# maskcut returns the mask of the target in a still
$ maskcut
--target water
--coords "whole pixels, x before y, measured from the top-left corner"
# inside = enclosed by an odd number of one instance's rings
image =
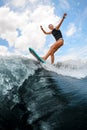
[[[33,130],[66,130],[70,129],[73,130],[82,130],[80,129],[86,130],[87,128],[87,61],[77,60],[79,61],[73,61],[61,62],[55,65],[43,64],[40,63],[31,59],[24,57],[12,56],[6,57],[0,56],[0,130]]]
[[[75,77],[75,78],[79,79],[87,77],[87,61],[83,60],[69,60],[67,61],[59,62],[53,66],[49,64],[50,65],[46,65],[42,64],[43,67],[47,69],[57,73],[60,74],[64,75],[65,76]]]

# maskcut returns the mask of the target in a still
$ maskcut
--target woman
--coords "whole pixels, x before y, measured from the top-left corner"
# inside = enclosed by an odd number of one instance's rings
[[[54,37],[56,41],[51,47],[45,56],[42,57],[42,59],[46,60],[50,55],[51,57],[51,62],[53,65],[54,61],[54,54],[64,43],[64,42],[61,31],[59,29],[67,14],[65,12],[61,20],[58,25],[54,28],[55,27],[51,24],[48,25],[48,27],[51,31],[50,32],[46,32],[43,28],[44,27],[40,26],[41,30],[45,33],[43,34],[52,34]]]

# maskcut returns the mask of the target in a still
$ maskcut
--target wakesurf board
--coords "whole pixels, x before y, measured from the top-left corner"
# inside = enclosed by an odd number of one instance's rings
[[[33,48],[29,48],[30,53],[39,61],[43,63],[45,63],[45,62],[36,52]]]

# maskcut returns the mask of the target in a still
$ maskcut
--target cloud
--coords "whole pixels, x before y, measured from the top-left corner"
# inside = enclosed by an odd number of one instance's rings
[[[6,3],[6,5],[13,9],[17,9],[18,12],[18,10],[21,11],[19,10],[24,11],[24,9],[31,9],[32,10],[36,8],[40,5],[46,5],[50,4],[51,0],[17,0],[19,1],[15,0],[7,0]]]
[[[4,55],[3,56],[9,53],[8,50],[8,48],[4,46],[0,46],[0,55]]]
[[[0,10],[0,17],[3,19],[0,19],[0,37],[3,39],[7,40],[9,44],[9,46],[13,46],[17,39],[18,33],[16,29],[21,27],[21,26],[26,24],[26,20],[23,20],[26,19],[26,14],[23,15],[22,13],[22,16],[17,13],[16,13],[12,11],[11,11],[9,7],[1,7]],[[22,19],[23,17],[24,19]]]
[[[41,1],[35,9],[33,6],[33,11],[31,8],[25,9],[21,12],[16,10],[16,11],[11,9],[10,6],[6,6],[0,7],[0,17],[3,19],[0,19],[0,38],[7,40],[9,44],[9,47],[13,47],[18,50],[20,51],[24,51],[24,52],[28,50],[28,47],[32,47],[38,50],[38,51],[42,49],[44,46],[46,41],[46,37],[42,32],[40,29],[40,25],[43,25],[44,29],[48,29],[47,27],[49,23],[56,24],[58,22],[59,18],[54,13],[54,7],[50,5],[40,5]],[[25,5],[27,1],[25,1],[27,0],[21,0],[21,2],[17,3],[18,5],[16,6],[22,6],[23,3]],[[33,0],[32,2],[34,5],[34,2],[40,2],[37,0]],[[16,1],[12,0],[13,4],[15,4],[14,2]],[[17,30],[20,30],[20,34],[19,36],[19,31]],[[30,0],[27,2],[31,2],[31,0]],[[44,4],[45,2],[45,0],[44,0]],[[18,4],[22,3],[21,4],[21,5]]]
[[[26,0],[17,0],[17,1],[15,0],[11,0],[10,3],[12,5],[16,7],[22,7],[26,4]]]
[[[67,36],[71,36],[75,34],[76,30],[76,27],[74,23],[70,23],[67,30],[66,34]]]
[[[60,4],[60,7],[63,9],[70,9],[70,5],[68,1],[69,0],[59,0]]]
[[[82,59],[87,60],[87,45],[86,45],[82,47],[77,46],[79,47],[73,48],[69,48],[66,54],[64,54],[60,56],[56,56],[55,60],[56,59],[59,59],[57,60],[62,61],[73,60]],[[78,53],[77,51],[78,49]]]

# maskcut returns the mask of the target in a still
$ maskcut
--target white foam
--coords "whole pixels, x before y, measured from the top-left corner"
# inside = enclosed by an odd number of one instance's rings
[[[48,64],[48,63],[43,65],[44,68],[51,71],[55,72],[59,74],[61,74],[65,76],[69,76],[73,77],[78,78],[78,79],[83,78],[87,76],[87,61],[85,60],[86,61],[82,60],[76,60],[78,61],[74,60],[70,60],[68,61],[60,62],[55,65],[56,66],[52,65]]]
[[[1,60],[0,65],[0,85],[1,85],[0,89],[2,89],[2,93],[5,94],[14,86],[21,86],[25,79],[27,79],[30,75],[34,75],[35,71],[36,70],[37,70],[39,66],[37,65],[34,64],[36,63],[31,62],[30,59],[24,57],[12,56],[8,57],[4,57],[0,56],[0,62]]]

